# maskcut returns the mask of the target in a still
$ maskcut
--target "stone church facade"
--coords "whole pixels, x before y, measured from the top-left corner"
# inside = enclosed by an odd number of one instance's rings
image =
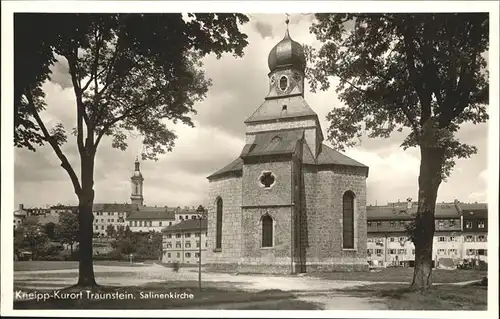
[[[346,270],[367,270],[366,179],[368,175],[368,167],[334,150],[323,143],[324,138],[318,117],[304,99],[304,72],[306,63],[303,46],[291,39],[288,29],[285,36],[271,51],[268,58],[269,72],[269,93],[262,104],[246,121],[246,144],[238,158],[208,177],[209,185],[207,267],[212,270],[267,273],[291,273]]]

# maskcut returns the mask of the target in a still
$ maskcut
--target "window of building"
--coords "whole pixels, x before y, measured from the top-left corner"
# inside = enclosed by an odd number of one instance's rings
[[[161,228],[162,224],[162,221],[159,221],[159,225]]]
[[[189,215],[185,215],[185,218],[186,220],[189,219]]]
[[[370,256],[372,254],[373,250],[374,249],[367,249],[367,255]]]
[[[457,250],[455,249],[448,249],[448,254],[451,255],[456,255],[457,254]]]
[[[191,234],[192,233],[185,233],[185,237],[188,238],[190,238]]]
[[[478,221],[478,228],[485,228],[485,222],[483,221]]]
[[[375,249],[375,252],[378,256],[382,255],[383,252],[382,249]]]
[[[101,228],[101,230],[104,230],[104,225],[102,225]]]
[[[181,248],[182,246],[180,241],[177,241],[176,244],[176,248]]]
[[[223,211],[223,202],[221,198],[217,198],[216,207],[216,239],[215,248],[217,249],[221,249],[222,245],[222,221],[223,215],[222,217]]]
[[[381,221],[377,221],[376,223],[377,227],[379,227],[383,224],[382,223]]]
[[[474,236],[470,235],[468,235],[465,237],[465,241],[468,242],[474,242]]]
[[[368,221],[367,224],[368,227],[371,227],[372,225],[371,221]]]
[[[98,230],[98,226],[95,226],[95,229]]]
[[[415,255],[415,249],[412,249],[412,255]]]
[[[273,245],[273,219],[267,214],[263,216],[261,220],[262,224],[262,247],[272,247]]]
[[[137,221],[132,222],[135,224],[133,225],[134,227],[137,226]]]
[[[168,238],[172,238],[172,234],[168,234],[167,236]]]
[[[406,249],[398,249],[398,255],[405,255],[406,253]]]
[[[389,225],[390,223],[390,227],[395,227],[395,221],[390,221]]]
[[[149,226],[152,227],[152,221],[149,221]]]
[[[180,252],[177,252],[177,258],[180,258]]]
[[[447,239],[443,236],[439,236],[441,237],[438,237],[438,241],[441,242],[445,242],[446,240]]]
[[[399,226],[403,227],[405,224],[405,222],[401,220],[400,222],[399,220]]]
[[[182,234],[178,233],[176,234],[176,238],[181,238],[182,236]]]
[[[198,232],[195,233],[195,238],[199,238],[200,237],[200,233]]]
[[[396,249],[389,249],[388,252],[389,254],[394,255],[396,254]]]
[[[453,242],[457,239],[453,236],[450,236],[449,239],[450,242]]]
[[[169,226],[173,225],[172,224],[172,222],[169,222]]]
[[[167,253],[167,257],[170,258],[171,258],[171,253]]]
[[[402,243],[406,242],[406,238],[404,237],[399,237],[399,242],[404,242]]]
[[[195,258],[199,258],[199,256],[200,256],[198,252],[195,253]]]
[[[440,255],[442,255],[446,254],[446,249],[438,249],[437,253]]]
[[[472,228],[472,221],[466,221],[465,225],[467,229],[468,228]]]
[[[167,248],[172,248],[172,243],[170,242],[167,243]]]
[[[470,255],[468,256],[472,255],[475,255],[475,249],[467,249],[466,251],[466,255]]]
[[[187,248],[191,248],[191,244],[188,240],[186,243],[185,241],[185,247]]]
[[[354,194],[350,191],[344,192],[343,199],[343,249],[354,249]]]
[[[142,227],[143,225],[143,221],[139,221],[139,227]]]
[[[477,237],[477,241],[480,242],[484,242],[486,241],[486,237],[483,235],[478,235]]]
[[[449,225],[451,226],[455,226],[456,223],[454,219],[450,219],[449,221]]]
[[[367,242],[371,243],[372,241],[373,243],[373,238],[367,238]]]
[[[187,252],[186,254],[185,252],[185,256],[186,258],[190,258],[191,257],[191,253]]]
[[[443,220],[439,220],[438,222],[438,226],[440,227],[444,227],[444,221]]]
[[[395,242],[395,238],[394,237],[390,237],[389,240],[391,242]]]
[[[198,240],[196,243],[196,247],[199,248],[200,247],[200,243]]]
[[[193,215],[192,214],[191,219],[196,219],[196,217],[197,216]]]

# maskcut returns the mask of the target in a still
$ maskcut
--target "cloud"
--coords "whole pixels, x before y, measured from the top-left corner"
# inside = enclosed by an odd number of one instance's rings
[[[51,82],[59,85],[62,89],[73,88],[71,77],[69,74],[69,66],[67,60],[62,56],[56,55],[57,62],[53,63],[55,64],[50,67],[51,72],[50,77]]]
[[[244,144],[245,126],[243,122],[260,106],[268,92],[268,72],[267,59],[269,51],[284,35],[286,28],[284,14],[252,14],[254,20],[241,28],[249,37],[244,57],[237,59],[229,55],[217,60],[213,55],[204,58],[204,68],[207,75],[214,81],[206,99],[195,106],[199,114],[193,116],[195,129],[180,124],[171,126],[178,135],[173,152],[161,155],[158,161],[141,161],[141,170],[144,176],[144,198],[147,205],[170,206],[195,206],[206,203],[208,184],[206,177],[238,157]],[[417,198],[420,155],[418,149],[403,150],[399,147],[406,134],[395,133],[390,139],[371,139],[363,137],[358,146],[348,150],[347,155],[371,168],[367,182],[367,204],[381,204],[399,199]],[[15,149],[15,204],[23,203],[28,206],[62,203],[74,204],[78,203],[70,180],[50,146],[43,146],[34,153],[23,149]],[[486,201],[488,125],[465,124],[458,135],[462,141],[478,146],[478,153],[469,159],[458,160],[456,168],[448,181],[440,186],[438,197],[439,201],[451,201],[456,198],[463,201]],[[129,138],[129,148],[125,152],[111,148],[111,140],[105,137],[97,152],[94,178],[95,202],[130,202],[130,177],[133,173],[135,157],[142,151],[141,138]],[[54,73],[51,81],[44,84],[43,88],[46,93],[47,109],[41,116],[50,128],[60,121],[69,132],[75,125],[75,101],[64,60],[53,66]],[[325,137],[329,123],[325,120],[329,110],[342,105],[333,87],[338,83],[334,81],[329,91],[312,94],[308,88],[305,93],[305,100],[318,115]],[[319,43],[309,31],[313,16],[298,13],[291,14],[289,27],[291,36],[296,41],[318,47]],[[62,148],[79,175],[79,158],[74,136],[68,134],[68,143]]]
[[[268,37],[272,37],[273,28],[272,25],[259,21],[255,21],[253,24],[253,25],[255,29],[260,35],[263,39],[267,38]]]

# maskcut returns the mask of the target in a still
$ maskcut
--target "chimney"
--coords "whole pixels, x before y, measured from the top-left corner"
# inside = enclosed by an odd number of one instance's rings
[[[411,209],[412,207],[412,198],[407,198],[407,209]]]
[[[19,204],[19,210],[23,210],[24,209],[24,205],[23,204]]]

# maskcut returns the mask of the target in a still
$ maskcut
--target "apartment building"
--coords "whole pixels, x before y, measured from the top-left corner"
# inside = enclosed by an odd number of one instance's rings
[[[100,236],[108,236],[107,229],[110,224],[116,232],[120,228],[124,229],[127,225],[126,218],[127,220],[127,214],[137,210],[137,206],[132,204],[106,203],[99,203],[93,205],[93,211],[94,219],[93,223],[94,227],[94,234],[98,234]]]
[[[433,264],[453,267],[465,259],[475,258],[486,261],[487,249],[487,204],[464,204],[456,201],[452,203],[437,203],[435,211],[435,232],[433,240]],[[412,242],[408,239],[405,226],[412,221],[417,210],[417,203],[409,201],[405,203],[393,203],[383,206],[367,206],[367,250],[369,263],[374,266],[414,266],[415,248]]]
[[[162,261],[165,263],[172,263],[177,262],[181,264],[197,264],[199,261],[200,244],[201,246],[201,253],[202,263],[204,262],[207,248],[207,220],[202,218],[202,220],[190,218],[191,219],[184,219],[173,225],[163,229],[163,254]]]
[[[174,224],[176,219],[175,214],[176,208],[168,207],[157,207],[139,206],[138,210],[131,212],[127,217],[127,224],[131,231],[136,232],[148,232],[152,231],[157,232],[161,232],[163,228],[170,226]]]

